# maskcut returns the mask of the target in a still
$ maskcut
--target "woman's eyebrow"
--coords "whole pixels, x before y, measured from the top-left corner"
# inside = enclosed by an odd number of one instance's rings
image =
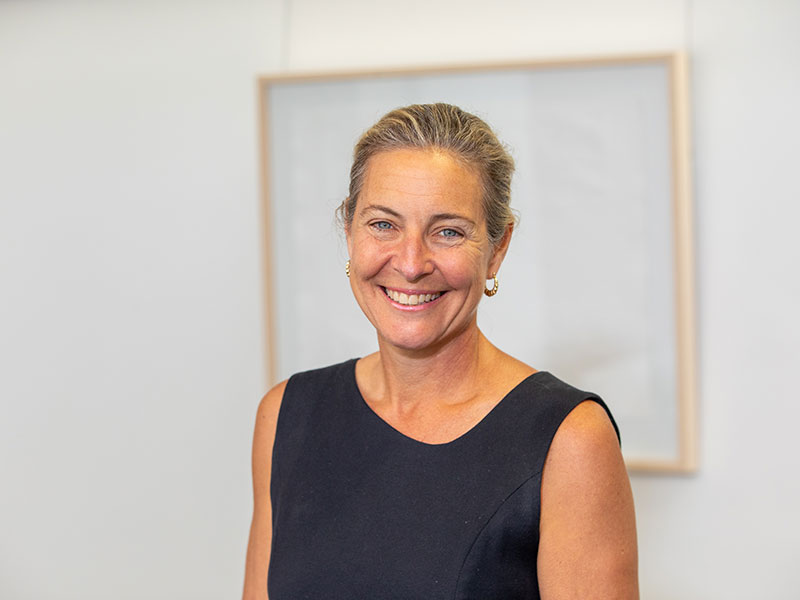
[[[459,220],[464,221],[475,226],[475,222],[471,219],[465,216],[453,213],[439,213],[441,214],[436,214],[431,217],[431,221],[448,220]]]
[[[458,220],[466,222],[474,226],[475,222],[466,216],[454,213],[439,213],[431,216],[430,218],[430,222],[434,222],[444,220]],[[362,210],[363,213],[378,212],[382,212],[397,218],[402,218],[402,215],[396,211],[386,206],[375,204],[370,204],[365,206]]]
[[[399,213],[387,207],[380,205],[373,204],[369,204],[363,208],[363,212],[377,212],[375,211],[383,212],[398,218],[401,216]]]

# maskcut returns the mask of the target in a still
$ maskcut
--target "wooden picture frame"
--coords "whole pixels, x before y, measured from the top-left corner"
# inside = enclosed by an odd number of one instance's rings
[[[501,272],[501,294],[483,301],[478,315],[481,327],[498,346],[537,368],[547,369],[574,385],[597,392],[606,399],[620,424],[627,467],[634,471],[690,472],[696,469],[696,395],[692,228],[686,59],[680,53],[363,72],[281,74],[257,79],[263,201],[265,311],[269,379],[274,382],[298,371],[336,362],[377,350],[374,332],[355,304],[344,274],[345,246],[332,214],[346,195],[352,148],[361,133],[390,109],[415,102],[449,101],[486,119],[510,147],[518,165],[512,202],[522,216]]]

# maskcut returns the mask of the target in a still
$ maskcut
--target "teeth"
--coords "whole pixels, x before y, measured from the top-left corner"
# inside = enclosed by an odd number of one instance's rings
[[[427,294],[414,294],[408,295],[404,293],[384,288],[384,290],[388,297],[400,304],[413,306],[426,303],[436,299],[441,295],[441,293]]]

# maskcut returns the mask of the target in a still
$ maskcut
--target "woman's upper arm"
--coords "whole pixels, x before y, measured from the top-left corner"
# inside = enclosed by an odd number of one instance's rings
[[[252,467],[254,506],[247,552],[243,600],[259,599],[264,600],[267,596],[267,576],[270,554],[272,531],[272,518],[270,492],[272,453],[279,411],[287,381],[284,381],[270,390],[261,401],[257,412],[252,449]]]
[[[550,448],[542,477],[538,576],[542,600],[581,599],[638,599],[637,543],[632,493],[615,431],[604,409],[597,402],[587,401],[577,406],[566,418],[556,433]]]

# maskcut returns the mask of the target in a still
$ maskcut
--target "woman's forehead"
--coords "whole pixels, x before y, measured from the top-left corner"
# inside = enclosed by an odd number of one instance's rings
[[[386,201],[402,201],[420,199],[436,204],[451,204],[468,209],[479,210],[482,190],[481,182],[475,171],[466,167],[447,153],[426,150],[402,149],[379,153],[371,158],[365,174],[364,185],[359,196],[359,203],[369,204],[380,199]]]

